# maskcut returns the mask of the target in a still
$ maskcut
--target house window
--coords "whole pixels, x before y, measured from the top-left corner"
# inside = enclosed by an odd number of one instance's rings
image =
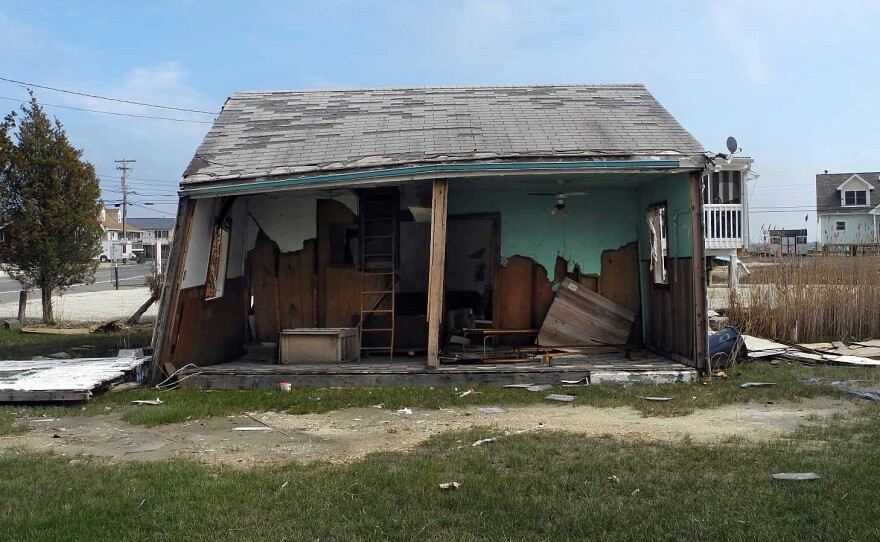
[[[846,229],[846,222],[842,221],[837,221],[835,225],[835,230],[838,231],[845,231]]]
[[[359,233],[358,226],[354,224],[338,223],[334,223],[330,225],[330,255],[331,259],[330,264],[337,266],[354,266],[358,260],[358,251]]]
[[[844,199],[843,206],[859,206],[868,205],[867,194],[867,190],[845,190],[844,193]]]
[[[167,239],[168,237],[168,230],[154,230],[153,233],[153,237],[156,239]]]
[[[780,244],[781,242],[781,240],[779,236],[774,236],[770,238],[770,243],[773,244]]]
[[[721,204],[737,204],[741,203],[741,191],[742,171],[722,171],[722,172],[712,172],[712,182],[710,188],[711,193],[708,198],[704,195],[704,203]],[[706,200],[711,198],[711,202]]]
[[[209,258],[205,288],[205,299],[211,299],[222,297],[226,278],[230,236],[231,228],[231,220],[226,220],[225,222],[216,224],[213,231],[210,248]]]
[[[667,261],[668,257],[667,228],[667,207],[665,203],[654,205],[648,208],[647,215],[648,226],[650,238],[650,248],[651,252],[650,267],[652,279],[655,284],[668,284]]]
[[[796,239],[796,244],[805,244],[807,243],[807,239],[806,236],[797,236]]]

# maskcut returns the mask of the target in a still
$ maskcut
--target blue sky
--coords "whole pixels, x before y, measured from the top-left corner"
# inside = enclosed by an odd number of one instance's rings
[[[234,90],[378,86],[543,83],[643,83],[707,149],[722,151],[727,135],[734,135],[760,175],[751,195],[753,239],[762,226],[798,227],[805,223],[815,234],[814,175],[825,169],[835,172],[880,170],[880,109],[877,98],[880,81],[880,35],[876,30],[880,1],[757,1],[522,1],[518,0],[225,2],[189,0],[142,3],[4,0],[0,5],[0,77],[115,97],[217,112]],[[48,107],[65,125],[71,138],[100,173],[107,200],[120,197],[115,158],[137,159],[132,177],[136,204],[172,202],[174,186],[210,124],[173,122],[86,113]],[[40,90],[36,94],[43,103],[206,121],[212,116],[149,109]],[[132,216],[157,216],[157,212],[173,213],[173,204],[133,207]],[[0,98],[23,99],[27,91],[19,86],[0,81]],[[17,107],[14,101],[0,99],[0,112]]]

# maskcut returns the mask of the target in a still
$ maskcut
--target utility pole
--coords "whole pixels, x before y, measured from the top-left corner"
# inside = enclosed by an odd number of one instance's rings
[[[122,193],[123,197],[122,212],[122,227],[123,249],[123,255],[126,252],[127,240],[126,224],[127,220],[127,174],[130,168],[129,163],[136,163],[136,160],[123,159],[121,160],[116,160],[115,163],[120,164],[115,168],[122,171]]]

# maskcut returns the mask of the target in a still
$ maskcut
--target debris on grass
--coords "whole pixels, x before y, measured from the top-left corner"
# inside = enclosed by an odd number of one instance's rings
[[[133,404],[142,405],[160,405],[164,403],[161,399],[157,397],[155,400],[133,400],[132,402]]]
[[[410,408],[406,407],[402,407],[402,408],[397,410],[396,413],[398,414],[411,415],[413,412]]]
[[[545,397],[545,399],[549,400],[565,402],[570,402],[575,400],[576,396],[572,395],[564,394],[550,394]]]
[[[262,426],[242,426],[240,427],[236,427],[231,430],[235,431],[273,431],[272,427]]]
[[[614,483],[618,483],[620,482],[619,478],[615,475],[613,475],[608,477],[608,480]]]
[[[461,484],[459,482],[453,481],[452,482],[440,483],[439,485],[439,489],[444,490],[455,490],[459,489]]]
[[[505,436],[517,435],[532,431],[538,430],[543,428],[543,423],[542,423],[534,427],[515,431],[506,431],[501,435],[493,437],[478,440],[472,443],[470,447],[477,447],[490,442],[493,442]],[[459,449],[463,447],[460,445]]]
[[[552,388],[553,386],[549,384],[540,384],[536,385],[528,386],[527,391],[534,392],[539,392],[546,391]]]
[[[880,402],[880,392],[876,391],[857,391],[853,390],[848,392],[858,397],[865,399],[871,400],[876,402]]]
[[[808,480],[817,480],[821,477],[812,472],[808,472],[792,473],[789,472],[785,473],[776,473],[771,476],[777,480],[795,480],[799,481]]]
[[[499,407],[483,407],[478,409],[481,413],[488,414],[499,414],[504,413],[507,411],[503,408]]]
[[[465,391],[460,393],[458,396],[460,398],[464,397],[468,395],[477,394],[481,393],[483,392],[475,391],[474,388],[469,388],[469,389]]]
[[[740,385],[741,388],[761,387],[765,387],[772,386],[778,384],[774,382],[747,382]]]
[[[559,382],[565,386],[589,386],[589,377],[584,377],[577,380],[562,380]]]
[[[669,401],[673,399],[670,397],[647,396],[636,396],[637,398],[649,401]]]

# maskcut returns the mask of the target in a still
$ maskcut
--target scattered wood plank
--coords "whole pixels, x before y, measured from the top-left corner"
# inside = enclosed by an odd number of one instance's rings
[[[37,327],[22,327],[20,332],[26,333],[41,334],[64,335],[78,335],[91,333],[91,329],[87,328],[59,328]]]
[[[89,399],[96,390],[107,388],[110,384],[124,380],[136,380],[143,376],[142,370],[149,358],[91,358],[56,360],[14,361],[0,361],[0,402],[69,401],[81,401]]]
[[[538,335],[538,344],[542,346],[581,344],[626,344],[636,314],[587,288],[569,279],[564,279]]]

